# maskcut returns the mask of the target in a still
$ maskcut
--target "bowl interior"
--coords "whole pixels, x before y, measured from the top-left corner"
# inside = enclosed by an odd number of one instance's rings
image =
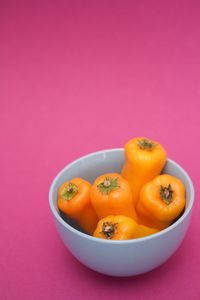
[[[56,177],[52,184],[50,192],[50,204],[53,209],[54,213],[59,214],[68,224],[81,231],[82,231],[77,225],[76,223],[69,219],[59,213],[57,206],[57,192],[60,185],[64,182],[70,180],[74,177],[81,177],[87,180],[91,183],[99,176],[106,173],[115,172],[120,173],[124,162],[124,149],[110,149],[112,150],[107,150],[93,153],[89,155],[83,157],[73,162],[65,167]],[[172,160],[168,159],[162,173],[166,173],[174,176],[180,179],[184,183],[186,190],[186,208],[184,213],[192,207],[193,201],[193,186],[191,181],[189,177],[185,171],[176,163]]]

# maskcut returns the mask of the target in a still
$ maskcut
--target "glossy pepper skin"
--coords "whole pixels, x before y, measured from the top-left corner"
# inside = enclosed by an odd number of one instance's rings
[[[111,173],[102,175],[96,179],[93,185],[92,185],[90,194],[91,202],[96,212],[99,219],[103,218],[110,215],[122,215],[130,217],[137,220],[135,209],[133,204],[132,195],[131,189],[128,182],[119,174],[115,173]]]
[[[71,180],[63,183],[60,187],[58,191],[58,202],[57,200],[59,210],[72,219],[77,221],[77,222],[87,233],[92,234],[97,226],[98,218],[91,204],[90,198],[90,194],[91,184],[85,180],[81,178],[74,178]]]
[[[126,240],[143,237],[157,232],[159,230],[138,225],[132,218],[120,215],[116,215],[112,216],[108,216],[102,219],[98,222],[96,230],[94,232],[93,236],[99,238],[110,240]]]
[[[159,229],[163,229],[167,227],[177,218],[178,218],[183,211],[185,207],[186,202],[185,195],[185,188],[182,182],[177,178],[173,176],[167,174],[163,174],[158,176],[151,181],[144,185],[140,193],[140,198],[137,204],[136,211],[137,209],[138,216],[141,223],[148,226],[152,226]]]
[[[133,238],[139,238],[148,236],[155,233],[159,232],[159,230],[155,228],[147,226],[141,225],[142,224],[137,224],[137,226],[134,233]]]
[[[139,196],[140,191],[143,185],[151,180],[155,177],[159,175],[165,164],[166,160],[166,152],[164,148],[158,142],[152,141],[144,137],[139,138],[135,138],[126,143],[125,148],[125,163],[122,170],[122,175],[129,183],[131,187],[133,196],[133,200],[135,204],[137,203]]]

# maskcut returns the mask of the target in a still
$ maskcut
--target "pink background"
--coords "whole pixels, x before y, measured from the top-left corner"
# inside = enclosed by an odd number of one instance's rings
[[[1,156],[0,178],[1,182],[0,231],[0,300],[10,299],[96,299],[200,299],[200,238],[199,172],[200,120],[199,113],[200,103],[200,1],[60,1],[0,1],[0,122]],[[194,183],[196,191],[196,201],[190,227],[184,242],[174,256],[166,263],[154,271],[137,277],[127,278],[112,278],[91,271],[74,259],[62,243],[57,234],[48,204],[48,191],[53,178],[66,164],[79,157],[94,151],[107,148],[122,147],[126,141],[133,137],[143,135],[159,141],[164,145],[168,152],[168,156],[182,165],[189,173]]]

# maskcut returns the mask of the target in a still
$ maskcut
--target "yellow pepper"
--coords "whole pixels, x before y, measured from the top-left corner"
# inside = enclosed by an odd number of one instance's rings
[[[133,196],[133,202],[136,204],[138,200],[140,191],[143,185],[151,180],[158,175],[159,175],[166,162],[166,152],[164,148],[158,142],[152,141],[146,138],[143,137],[139,138],[135,138],[129,141],[125,146],[125,163],[122,170],[122,175],[129,183],[131,187]]]
[[[178,218],[183,211],[186,203],[185,194],[185,189],[183,183],[177,178],[173,176],[167,174],[163,174],[158,176],[151,181],[145,184],[141,190],[140,194],[140,198],[137,204],[136,209],[138,214],[139,222],[145,225],[154,227],[159,229],[163,229],[167,227],[177,218]]]
[[[126,216],[118,215],[114,215],[112,216],[108,216],[102,219],[98,222],[96,230],[94,232],[93,236],[96,237],[104,239],[113,240],[125,240],[143,237],[158,232],[158,230],[153,228],[151,228],[137,224],[132,218]]]

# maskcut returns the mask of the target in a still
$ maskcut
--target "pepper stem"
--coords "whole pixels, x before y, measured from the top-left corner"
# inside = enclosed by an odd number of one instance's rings
[[[160,190],[160,197],[168,206],[171,203],[173,199],[172,200],[173,196],[173,191],[170,184],[169,183],[168,187],[165,187],[161,185]]]
[[[71,182],[67,184],[63,189],[61,193],[61,195],[63,199],[68,201],[72,199],[78,192],[79,189],[77,185],[73,183],[71,183]]]
[[[106,194],[108,194],[115,189],[119,188],[118,182],[118,178],[117,177],[113,178],[112,178],[108,176],[108,177],[106,176],[102,182],[97,185],[97,187],[101,193]]]
[[[117,231],[117,224],[119,223],[114,223],[107,221],[108,222],[104,222],[102,227],[102,231],[99,233],[102,233],[105,237],[107,239],[112,239],[112,238]]]
[[[145,150],[151,150],[155,147],[155,143],[152,141],[148,139],[144,138],[139,140],[138,141],[138,147],[139,145],[140,149]]]

